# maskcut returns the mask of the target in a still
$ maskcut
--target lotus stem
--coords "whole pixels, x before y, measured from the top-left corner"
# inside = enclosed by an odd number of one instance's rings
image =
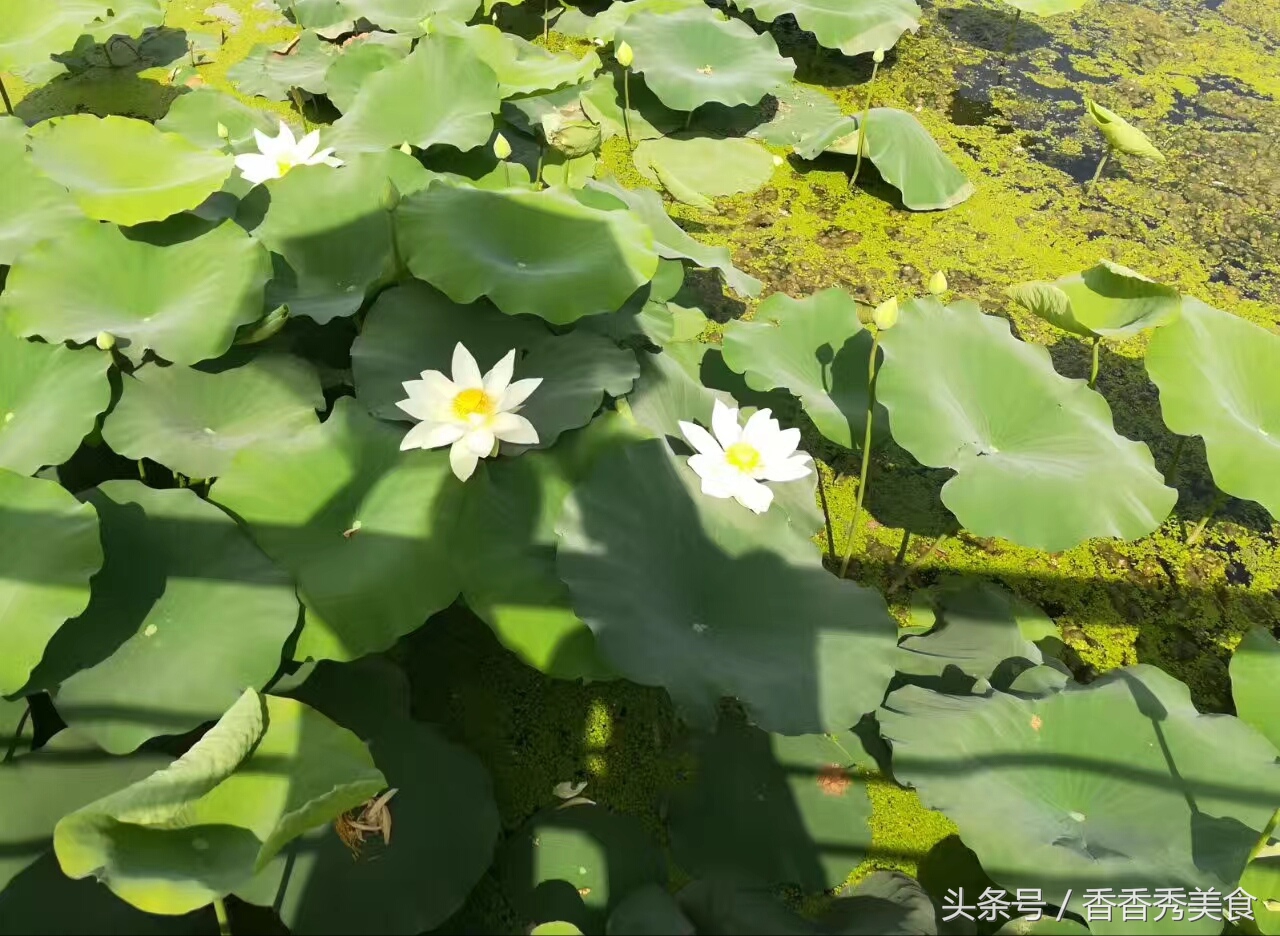
[[[544,0],[543,35],[544,46],[547,42],[549,37],[549,0]]]
[[[630,133],[629,124],[630,100],[629,91],[629,68],[624,67],[623,81],[624,87],[624,99],[623,120],[625,133],[629,152],[634,149]]]
[[[1086,193],[1091,192],[1101,175],[1111,155],[1112,149],[1108,146],[1101,159],[1096,169],[1094,174],[1086,188]]]
[[[839,573],[841,579],[845,578],[850,564],[866,491],[872,438],[876,369],[876,358],[878,350],[879,332],[873,338],[869,360],[868,375],[868,400],[866,414],[866,422],[858,488],[855,509],[847,530],[845,550]]]
[[[1227,499],[1227,495],[1223,491],[1218,491],[1213,501],[1203,517],[1192,530],[1186,540],[1186,545],[1192,545],[1198,542],[1201,537],[1218,510]]]
[[[193,41],[188,41],[188,50],[190,63],[193,68],[197,67],[197,63],[196,61]]]
[[[879,63],[873,61],[873,71],[868,83],[866,100],[862,114],[859,120],[857,146],[857,152],[854,171],[849,184],[851,190],[855,189],[863,157],[866,124],[872,101],[872,86],[877,75]]]
[[[542,178],[545,150],[545,146],[540,144],[538,159],[536,164],[535,177],[534,182],[539,185],[542,185]]]
[[[220,936],[231,936],[231,932],[230,924],[224,900],[221,898],[214,898],[213,905],[218,924],[218,928]]]
[[[689,110],[691,111],[687,112],[686,119],[684,125],[684,129],[688,130],[691,124],[693,114],[693,110]]]
[[[13,736],[10,740],[7,750],[3,758],[0,762],[6,762],[12,759],[16,753],[22,734],[31,715],[31,708],[30,701],[28,701]]]
[[[1259,839],[1255,845],[1251,850],[1247,860],[1246,865],[1254,861],[1267,846],[1280,821],[1280,808],[1273,815],[1263,831]]]
[[[1099,360],[1101,341],[1101,337],[1094,337],[1092,346],[1091,370],[1088,385],[1090,389],[1096,389],[1096,385],[1099,369]]]
[[[390,242],[392,251],[395,281],[399,282],[404,279],[405,267],[400,246],[394,211],[387,211],[389,227]],[[508,167],[508,186],[510,185]]]
[[[899,566],[903,565],[910,541],[910,529],[904,529],[902,538],[898,552],[895,558],[894,565]]]
[[[928,550],[908,567],[902,569],[886,591],[890,594],[896,592],[911,576],[919,568],[936,553],[940,551],[942,545],[948,538],[950,534],[944,533],[936,537]]]
[[[303,108],[303,101],[300,87],[293,87],[290,92],[302,122],[304,134],[310,132],[309,124]]]
[[[140,478],[144,483],[146,480],[146,472],[144,462],[140,457],[137,461],[138,470]]]
[[[1176,488],[1176,484],[1179,466],[1187,437],[1185,436],[1178,436],[1170,466],[1166,474],[1166,485],[1172,488]]]
[[[1004,52],[1006,56],[1012,51],[1015,41],[1017,29],[1020,19],[1021,13],[1021,9],[1017,9],[1007,36]]]
[[[0,79],[0,98],[2,98],[6,111],[10,116],[14,115],[13,107],[6,88],[5,87],[2,79]]]

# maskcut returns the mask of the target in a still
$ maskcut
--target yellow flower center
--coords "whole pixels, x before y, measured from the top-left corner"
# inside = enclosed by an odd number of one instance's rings
[[[761,465],[761,455],[756,448],[744,442],[738,442],[728,447],[725,451],[725,459],[727,463],[743,473],[752,473]]]
[[[452,405],[452,409],[455,416],[460,419],[467,419],[474,415],[485,417],[492,416],[496,410],[496,402],[483,389],[471,388],[462,391],[455,396]]]
[[[276,161],[279,174],[283,176],[289,172],[296,165],[290,157],[278,157]]]

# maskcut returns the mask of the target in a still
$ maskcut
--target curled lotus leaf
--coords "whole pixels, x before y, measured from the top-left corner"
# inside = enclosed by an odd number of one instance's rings
[[[764,301],[749,322],[739,320],[726,324],[723,348],[725,362],[733,371],[743,374],[749,387],[760,392],[784,388],[797,397],[811,420],[825,437],[846,448],[861,447],[865,434],[868,397],[869,357],[872,345],[871,334],[861,325],[859,304],[842,289],[832,288],[798,300],[778,292]],[[888,420],[882,406],[873,417],[873,432],[878,424],[883,434]]]
[[[617,30],[632,17],[640,13],[666,14],[703,6],[702,0],[625,0],[611,4],[603,11],[591,17],[569,6],[556,21],[557,32],[608,43],[613,41]]]
[[[591,49],[580,56],[567,52],[553,52],[488,24],[468,26],[446,17],[432,21],[432,33],[456,37],[467,43],[474,53],[492,69],[498,78],[501,98],[552,90],[591,79],[600,67],[599,55]]]
[[[176,133],[167,133],[142,120],[113,116],[101,118],[84,113],[47,120],[31,133],[31,159],[38,171],[67,188],[86,216],[125,226],[165,219],[171,215],[197,207],[226,181],[233,169],[233,158],[228,154],[200,147]]]
[[[1194,298],[1185,297],[1179,319],[1154,333],[1146,357],[1146,371],[1159,390],[1163,421],[1176,434],[1202,436],[1215,485],[1226,493],[1260,503],[1275,517],[1280,517],[1280,336],[1231,313],[1217,310]]]
[[[256,96],[279,102],[288,100],[295,88],[314,94],[322,94],[327,90],[326,79],[327,72],[338,53],[337,47],[322,40],[316,33],[307,31],[283,50],[266,43],[256,46],[247,57],[229,68],[227,77],[243,95]]]
[[[1089,118],[1099,130],[1110,147],[1122,153],[1163,162],[1165,158],[1144,133],[1110,110],[1089,99],[1085,99],[1086,109]]]
[[[123,900],[149,913],[181,914],[209,904],[251,879],[292,839],[335,818],[380,792],[387,785],[363,741],[310,707],[292,699],[261,695],[249,688],[231,705],[214,726],[178,760],[145,778],[65,815],[54,829],[54,849],[64,873],[71,878],[96,877]]]
[[[952,467],[957,473],[942,489],[942,501],[974,535],[1003,537],[1024,546],[1058,552],[1095,536],[1136,539],[1154,531],[1171,512],[1178,493],[1164,484],[1146,445],[1116,434],[1107,401],[1080,381],[1057,375],[1045,348],[1014,339],[1007,321],[959,303],[948,307],[931,298],[911,301],[903,310],[899,322],[880,339],[885,359],[877,379],[877,397],[888,410],[893,438],[927,467]]]
[[[891,692],[877,718],[892,747],[894,776],[915,788],[924,804],[950,817],[988,875],[1002,888],[1037,887],[1050,904],[1061,905],[1072,890],[1066,909],[1084,916],[1084,888],[1213,888],[1225,895],[1233,890],[1280,799],[1280,767],[1273,746],[1236,717],[1199,714],[1185,685],[1152,666],[1138,665],[1114,671],[1087,685],[1068,683],[1061,691],[1037,698],[1021,698],[992,690],[983,695],[948,695],[911,685]],[[1090,930],[1096,934],[1219,933],[1221,920],[1127,921],[1092,920]]]
[[[28,341],[14,335],[0,324],[0,467],[22,474],[33,474],[43,466],[61,464],[73,455],[85,436],[93,431],[98,415],[110,405],[109,356],[92,350],[73,350],[62,345]]]
[[[774,172],[773,155],[754,141],[737,138],[696,137],[687,139],[664,138],[639,142],[633,154],[636,169],[644,177],[661,184],[677,200],[707,210],[715,210],[710,197],[754,192],[768,183]]]
[[[642,12],[629,19],[617,32],[617,41],[625,41],[634,49],[634,69],[644,75],[646,84],[665,106],[687,112],[711,101],[727,105],[754,105],[775,89],[784,85],[794,76],[795,63],[780,55],[772,36],[757,33],[743,21],[729,19],[707,7],[699,6],[665,13]]]
[[[1086,270],[1066,276],[1054,282],[1031,282],[1010,287],[1005,292],[1021,306],[1041,318],[1065,330],[1083,337],[1119,339],[1131,336],[1145,329],[1162,327],[1177,318],[1183,303],[1177,289],[1154,282],[1141,274],[1113,262],[1105,260]]]
[[[830,141],[847,134],[850,118],[844,115],[836,101],[824,92],[803,86],[792,84],[773,91],[772,95],[776,102],[776,110],[770,120],[755,127],[747,132],[746,136],[772,146],[787,147],[811,159],[826,146],[825,142],[810,153],[814,140]]]
[[[341,156],[350,152],[378,152],[407,143],[421,149],[444,144],[464,151],[488,143],[501,102],[497,76],[466,41],[457,37],[437,34],[424,37],[408,56],[373,73],[363,83],[341,119],[334,124],[331,142]]]
[[[580,97],[586,116],[600,127],[604,139],[629,136],[632,141],[657,139],[683,126],[684,119],[679,112],[663,105],[645,83],[642,76],[632,74],[627,77],[625,92],[622,74],[605,72],[599,75],[585,88]],[[630,109],[625,107],[628,94],[630,99]]]
[[[506,314],[533,314],[555,324],[568,324],[586,315],[615,311],[657,272],[658,257],[650,227],[629,211],[599,209],[583,204],[567,189],[487,191],[470,185],[438,182],[404,200],[396,213],[397,231],[408,270],[462,304],[486,296]]]
[[[750,718],[766,730],[795,734],[842,730],[878,704],[892,674],[896,629],[879,594],[829,575],[807,532],[792,524],[784,509],[756,515],[735,502],[703,496],[697,476],[660,438],[639,442],[605,454],[571,496],[559,524],[558,573],[570,590],[576,613],[594,631],[602,657],[626,677],[643,684],[664,686],[695,724],[710,725],[722,697],[740,698]]]
[[[914,32],[918,29],[921,11],[915,0],[786,0],[735,0],[736,5],[749,9],[765,22],[771,22],[784,15],[793,15],[800,28],[813,33],[821,46],[838,50],[845,55],[852,56],[893,47],[906,31]]]
[[[118,754],[131,752],[152,737],[183,733],[217,717],[247,686],[265,686],[279,667],[283,645],[297,627],[298,605],[291,582],[253,544],[230,517],[188,489],[155,490],[135,481],[108,481],[84,495],[98,514],[105,562],[93,581],[93,594],[85,612],[56,632],[31,680],[34,688],[55,688],[61,718],[105,749]],[[191,660],[200,660],[200,679],[192,679]]]
[[[270,257],[264,248],[230,220],[191,240],[163,247],[129,239],[117,227],[85,222],[66,237],[35,246],[11,269],[0,306],[10,329],[23,336],[39,336],[48,341],[93,342],[104,332],[114,337],[117,350],[136,362],[149,350],[173,363],[192,364],[222,355],[230,348],[238,328],[261,318],[264,288],[270,273]]]
[[[12,265],[24,250],[45,239],[56,237],[75,226],[83,214],[66,190],[37,171],[27,151],[27,127],[16,117],[0,116],[0,177],[7,182],[0,191],[0,265]]]
[[[54,481],[25,477],[0,468],[0,560],[6,576],[0,580],[0,697],[20,692],[43,655],[47,643],[65,621],[80,614],[89,603],[89,579],[100,570],[103,556],[95,507],[79,501]],[[7,751],[7,740],[0,740],[0,746]]]

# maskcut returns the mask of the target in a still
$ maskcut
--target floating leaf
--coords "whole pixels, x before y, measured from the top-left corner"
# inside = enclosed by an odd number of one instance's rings
[[[423,189],[431,180],[431,174],[414,158],[392,149],[378,153],[357,153],[338,171],[322,165],[297,167],[280,179],[265,183],[271,200],[264,219],[254,231],[255,238],[289,265],[271,286],[271,305],[287,304],[291,315],[309,317],[323,324],[336,317],[355,315],[369,294],[399,275],[392,216],[384,204],[389,183],[401,197]]]
[[[43,84],[63,71],[63,66],[51,57],[56,54],[69,51],[81,35],[88,32],[91,21],[106,14],[109,4],[103,0],[60,0],[56,5],[44,0],[4,0],[0,5],[0,19],[5,27],[0,43],[0,71],[14,74],[34,85]]]
[[[273,439],[287,439],[317,423],[316,410],[326,407],[317,373],[308,363],[281,355],[268,355],[216,374],[179,366],[145,366],[122,378],[123,394],[103,425],[103,437],[113,450],[131,459],[149,458],[191,478],[211,479],[224,474],[239,450]]]
[[[40,174],[31,162],[27,150],[27,127],[16,117],[0,116],[0,176],[7,181],[0,193],[0,265],[11,265],[25,249],[45,239],[59,236],[74,225],[83,215],[65,189]]]
[[[1214,483],[1227,494],[1260,502],[1273,516],[1280,517],[1280,346],[1280,336],[1229,313],[1217,310],[1192,297],[1185,297],[1179,320],[1155,332],[1146,356],[1147,373],[1158,388],[1164,422],[1175,434],[1203,436]]]
[[[876,167],[885,181],[900,190],[905,208],[919,211],[948,209],[967,200],[974,193],[974,187],[913,115],[894,108],[873,108],[868,112],[864,143],[864,153]],[[827,147],[827,151],[856,155],[858,135],[855,125],[849,133]]]
[[[592,49],[579,56],[569,52],[552,52],[515,35],[503,32],[495,26],[484,24],[469,26],[447,17],[432,22],[432,33],[456,37],[466,43],[497,75],[500,96],[504,98],[520,94],[528,94],[574,84],[591,79],[600,67],[599,56]]]
[[[421,39],[412,53],[366,78],[342,118],[334,124],[331,142],[340,155],[355,151],[376,152],[407,143],[422,149],[444,143],[465,151],[487,143],[494,129],[493,116],[501,105],[497,77],[465,41],[451,36],[433,35]]]
[[[1097,535],[1136,539],[1154,531],[1173,509],[1177,491],[1165,486],[1146,446],[1116,434],[1106,400],[1079,380],[1064,379],[1054,371],[1046,349],[1014,339],[1007,321],[958,304],[946,308],[933,298],[910,302],[897,325],[880,339],[886,359],[877,379],[877,396],[889,412],[893,438],[927,467],[950,467],[958,473],[942,489],[942,501],[974,535],[1003,537],[1025,546],[1053,551],[1067,549]]]
[[[956,822],[965,843],[975,851],[986,873],[1003,888],[1037,887],[1050,904],[1061,904],[1069,887],[1075,892],[1067,908],[1083,916],[1083,888],[1215,888],[1224,895],[1232,890],[1280,797],[1280,769],[1274,748],[1251,728],[1233,717],[1197,713],[1186,686],[1152,666],[1140,665],[1114,671],[1087,685],[1068,684],[1062,691],[1032,700],[992,691],[984,696],[942,694],[911,685],[892,692],[878,716],[882,731],[893,747],[893,775],[915,787],[923,802]],[[1092,920],[1093,933],[1217,933],[1221,921],[1137,922]]]
[[[290,582],[250,542],[229,517],[188,489],[155,490],[135,481],[107,481],[85,496],[99,515],[105,562],[93,581],[93,596],[85,612],[56,633],[31,681],[38,688],[57,688],[56,703],[63,718],[106,750],[126,754],[154,736],[180,734],[216,717],[248,686],[265,686],[279,667],[282,646],[297,625],[298,607]]]
[[[709,724],[722,696],[739,697],[753,720],[767,730],[796,734],[844,729],[877,704],[891,675],[895,629],[879,594],[830,576],[807,532],[796,527],[781,508],[758,516],[735,502],[701,495],[697,475],[660,440],[650,440],[604,456],[570,498],[559,526],[558,571],[572,593],[574,609],[595,634],[603,657],[626,677],[643,684],[664,686],[695,723]]]
[[[175,98],[164,118],[156,123],[157,129],[183,136],[199,147],[210,150],[217,150],[228,145],[235,153],[258,152],[254,134],[255,129],[273,137],[278,134],[278,120],[271,114],[244,104],[229,94],[206,88],[202,88],[181,95]],[[218,129],[220,125],[226,129],[228,134],[225,140],[219,136]]]
[[[89,603],[89,580],[103,564],[96,512],[91,505],[80,503],[56,482],[26,477],[0,469],[0,567],[6,571],[0,582],[0,696],[20,692],[43,655],[47,643],[64,622],[80,614]],[[8,752],[7,740],[0,744],[0,756]]]
[[[1031,282],[1010,287],[1005,292],[1027,310],[1067,331],[1088,338],[1126,338],[1148,328],[1158,328],[1176,319],[1183,303],[1177,289],[1159,284],[1121,265],[1104,260],[1090,269],[1064,277],[1053,283]]]
[[[749,388],[762,391],[784,388],[796,396],[819,431],[830,440],[846,448],[861,447],[865,434],[871,335],[860,325],[858,304],[845,291],[833,287],[799,301],[779,292],[765,299],[750,322],[732,321],[725,328],[723,350],[726,365],[745,376]],[[873,431],[878,421],[882,431],[888,422],[882,406],[873,418]]]
[[[774,171],[773,157],[767,150],[751,141],[737,138],[721,139],[700,137],[688,139],[665,138],[640,142],[632,155],[640,175],[662,184],[677,200],[708,210],[715,210],[707,196],[722,196],[755,191],[767,184]]]
[[[177,134],[164,132],[141,120],[113,116],[99,118],[86,113],[54,118],[42,124],[31,134],[31,160],[40,172],[69,189],[86,216],[127,226],[160,219],[199,206],[210,194],[220,188],[233,169],[232,156],[199,147]]]
[[[249,688],[187,753],[168,767],[63,817],[54,830],[54,847],[63,871],[72,879],[94,875],[123,900],[149,913],[181,914],[221,898],[260,870],[291,840],[370,798],[386,786],[361,740],[314,710],[292,699],[264,697]]]
[[[694,783],[674,791],[669,811],[672,856],[682,869],[696,876],[730,870],[762,884],[791,884],[809,892],[838,888],[864,857],[871,844],[871,806],[864,783],[850,771],[856,769],[838,739],[824,735],[782,736],[722,720],[715,734],[701,738],[696,746],[698,762]]]
[[[703,5],[670,12],[641,12],[627,20],[617,32],[617,41],[625,41],[635,50],[634,70],[644,74],[647,85],[665,106],[688,112],[703,104],[715,102],[731,106],[757,103],[767,94],[788,82],[794,75],[795,63],[781,56],[771,35],[757,33],[742,20],[731,20]]]
[[[447,450],[399,452],[403,429],[372,419],[354,399],[340,398],[325,422],[280,443],[253,446],[241,452],[211,490],[210,497],[244,521],[259,545],[294,576],[307,618],[294,653],[296,659],[352,660],[388,647],[454,601],[459,590],[450,566],[452,515],[462,487],[450,470]]]
[[[1110,147],[1122,153],[1164,162],[1164,156],[1151,142],[1144,133],[1110,110],[1086,98],[1085,103],[1088,116],[1099,129]]]
[[[848,133],[848,118],[842,112],[838,104],[826,93],[800,85],[791,84],[775,90],[776,111],[771,119],[747,132],[747,136],[773,146],[789,147],[799,153],[811,145],[811,141],[821,138],[828,142]],[[817,150],[825,147],[826,141]]]
[[[403,673],[386,660],[374,657],[348,664],[321,663],[302,685],[290,693],[367,742],[375,764],[396,794],[386,803],[392,819],[393,843],[374,833],[353,849],[329,826],[321,826],[296,841],[267,866],[253,885],[278,911],[292,934],[369,932],[411,934],[432,930],[459,909],[492,860],[500,827],[489,774],[474,754],[446,740],[438,729],[409,717],[409,685]],[[431,879],[431,887],[419,886],[425,875]]]
[[[397,228],[408,269],[416,276],[432,284],[456,302],[469,303],[484,295],[506,314],[535,314],[555,324],[567,324],[587,315],[616,310],[656,273],[658,258],[649,227],[629,212],[601,210],[583,205],[565,189],[487,191],[466,185],[440,182],[404,200],[397,212]]]
[[[411,40],[406,37],[387,36],[373,33],[370,37],[356,41],[345,47],[341,55],[329,65],[325,78],[328,98],[343,114],[352,107],[363,84],[371,75],[405,58],[411,48]],[[375,40],[375,36],[384,38]]]
[[[93,430],[98,415],[109,406],[112,391],[107,376],[110,365],[110,356],[92,351],[76,351],[59,344],[52,345],[24,340],[12,334],[0,324],[0,468],[28,475],[47,465],[59,465],[73,455],[85,436]]]
[[[587,802],[541,811],[508,840],[498,866],[504,891],[520,918],[534,922],[570,921],[586,932],[603,932],[607,916],[628,894],[642,886],[666,881],[667,871],[663,855],[639,821]]]
[[[100,43],[105,43],[115,36],[138,37],[144,35],[145,31],[160,27],[164,22],[165,10],[161,0],[112,0],[106,15],[92,25],[90,35]]]
[[[844,0],[735,0],[736,5],[749,9],[764,22],[771,22],[784,15],[793,15],[801,30],[813,32],[821,46],[838,50],[848,57],[893,47],[905,32],[918,30],[921,11],[915,0],[857,0],[851,3]]]
[[[228,69],[227,76],[239,92],[247,96],[260,96],[272,101],[289,101],[292,89],[297,88],[315,94],[323,94],[327,88],[325,79],[328,69],[338,53],[337,47],[322,40],[315,32],[302,32],[298,40],[289,46],[287,51],[279,51],[270,44],[256,45],[245,58]]]
[[[1265,736],[1280,750],[1280,642],[1260,625],[1252,625],[1242,638],[1231,657],[1230,672],[1232,694],[1238,716]]]
[[[271,270],[268,253],[230,220],[192,240],[162,248],[130,239],[114,226],[85,223],[60,240],[46,242],[25,253],[10,272],[0,305],[11,329],[23,336],[37,335],[49,341],[93,342],[103,331],[115,337],[115,347],[136,362],[149,349],[166,360],[187,365],[222,355],[231,345],[237,328],[261,318],[263,288]]]

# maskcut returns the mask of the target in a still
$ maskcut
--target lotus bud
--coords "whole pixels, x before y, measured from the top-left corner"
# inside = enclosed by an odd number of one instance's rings
[[[895,296],[878,305],[873,312],[873,321],[877,328],[882,331],[890,329],[897,323],[899,315],[899,309],[897,300]]]
[[[394,182],[388,179],[384,187],[382,195],[382,207],[388,212],[393,212],[398,206],[401,200],[401,194]]]
[[[406,155],[412,155],[412,148],[408,141],[404,141],[399,147],[399,151]]]
[[[505,137],[500,133],[498,133],[493,144],[493,152],[496,158],[501,161],[509,158],[512,154],[512,147]]]
[[[96,344],[98,348],[104,351],[108,351],[115,347],[116,343],[116,339],[114,335],[106,331],[100,331],[96,337]]]
[[[883,47],[880,47],[875,50],[873,54],[873,62],[877,64],[883,63],[885,56],[885,51]]]
[[[781,156],[775,154],[772,158],[773,164],[775,167],[779,167],[783,164],[784,160]]]
[[[632,64],[634,59],[633,50],[627,42],[624,41],[616,47],[615,56],[617,62],[625,68],[629,68]]]
[[[219,122],[216,127],[218,137],[224,141],[229,139],[230,131],[225,125]]]
[[[947,280],[944,272],[940,270],[934,273],[930,278],[927,285],[928,291],[935,296],[940,296],[947,290],[948,286]]]

